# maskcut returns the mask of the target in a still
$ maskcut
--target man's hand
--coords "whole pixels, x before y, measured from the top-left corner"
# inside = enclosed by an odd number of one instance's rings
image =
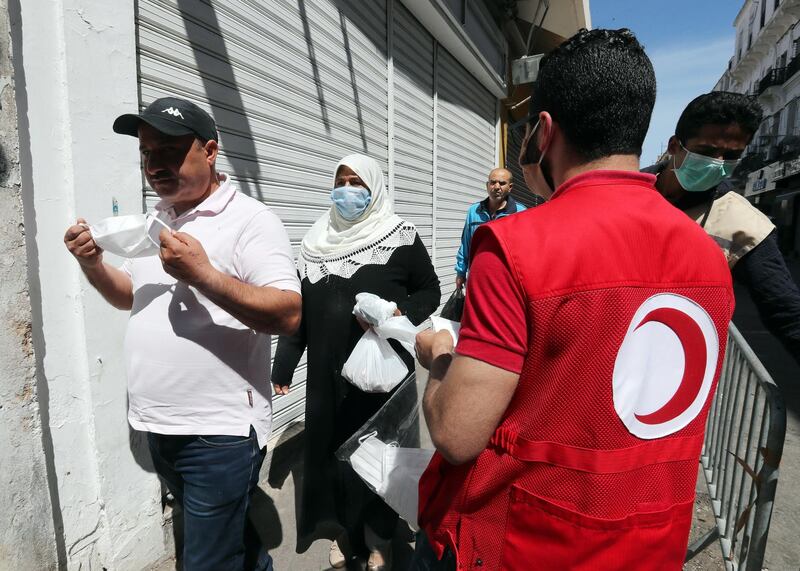
[[[76,224],[69,227],[66,232],[64,238],[65,245],[69,251],[76,259],[83,268],[90,269],[97,267],[102,263],[102,249],[95,243],[84,219],[78,218]]]
[[[455,282],[456,290],[459,290],[464,286],[465,282],[465,277],[457,275],[456,278]]]
[[[417,334],[416,339],[416,349],[417,359],[424,368],[429,369],[433,361],[442,355],[451,353],[454,348],[454,343],[453,338],[449,332],[440,330],[437,334],[429,330]]]
[[[274,384],[273,382],[273,385],[274,391],[276,395],[286,395],[289,393],[290,387],[287,385],[282,385]]]
[[[163,229],[158,236],[161,242],[160,249],[160,256],[165,272],[180,281],[193,286],[201,286],[208,283],[213,277],[217,271],[211,264],[203,247],[197,239],[186,233],[180,232],[170,233],[167,229]]]
[[[68,228],[64,237],[65,244],[70,253],[75,257],[89,282],[115,309],[130,310],[133,302],[133,295],[132,282],[129,275],[104,263],[101,249],[95,242],[84,219],[79,218],[76,224]]]

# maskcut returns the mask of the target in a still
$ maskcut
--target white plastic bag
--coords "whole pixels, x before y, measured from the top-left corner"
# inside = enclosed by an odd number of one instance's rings
[[[388,319],[392,317],[397,309],[396,303],[385,300],[374,294],[366,292],[363,292],[355,295],[356,303],[351,313],[370,325],[375,326],[379,325]]]
[[[413,356],[415,353],[415,342],[417,333],[427,328],[427,322],[418,327],[414,326],[406,316],[394,316],[385,320],[379,325],[373,328],[378,335],[384,339],[394,339],[400,342],[403,347]]]
[[[345,363],[340,374],[364,392],[389,392],[407,376],[408,372],[406,365],[387,340],[380,337],[374,330],[370,329],[363,334]]]
[[[357,387],[366,392],[389,392],[407,376],[408,370],[405,364],[389,343],[387,339],[396,339],[413,355],[416,334],[425,326],[415,327],[406,316],[396,316],[384,320],[381,324],[366,331],[355,347],[343,366],[342,375]]]

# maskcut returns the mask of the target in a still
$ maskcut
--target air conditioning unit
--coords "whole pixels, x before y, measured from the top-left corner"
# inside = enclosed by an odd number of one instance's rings
[[[540,61],[545,54],[535,54],[537,55],[526,56],[516,60],[512,61],[512,84],[519,85],[533,82],[537,79],[538,75]]]

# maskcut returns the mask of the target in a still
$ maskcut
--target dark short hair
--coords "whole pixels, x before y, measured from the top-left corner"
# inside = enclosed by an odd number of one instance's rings
[[[695,136],[705,125],[723,125],[738,124],[747,135],[749,140],[755,134],[762,120],[763,114],[762,109],[754,97],[732,92],[720,91],[715,91],[697,97],[689,103],[680,116],[674,133],[682,143]]]
[[[548,111],[560,128],[569,144],[581,158],[588,161],[616,154],[634,154],[640,157],[656,96],[656,81],[652,65],[642,46],[630,30],[582,29],[545,56],[541,61],[538,79],[534,86],[531,108],[534,123],[540,111]]]

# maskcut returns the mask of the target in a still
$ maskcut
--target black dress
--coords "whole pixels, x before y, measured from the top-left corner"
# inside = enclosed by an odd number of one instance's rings
[[[417,325],[430,316],[440,304],[440,285],[426,248],[417,234],[413,244],[396,248],[385,265],[363,265],[348,279],[331,275],[312,284],[306,277],[301,282],[303,302],[301,327],[295,336],[279,338],[271,379],[274,384],[289,385],[304,350],[308,348],[306,394],[304,466],[301,497],[297,509],[297,552],[304,552],[315,539],[324,537],[334,539],[341,528],[347,531],[354,552],[365,552],[364,525],[368,524],[378,537],[388,539],[392,537],[398,516],[369,489],[349,465],[336,459],[334,452],[388,400],[390,393],[364,393],[339,375],[343,365],[364,332],[352,314],[356,293],[369,292],[396,303],[401,312]],[[413,357],[393,343],[409,369],[413,371]]]

